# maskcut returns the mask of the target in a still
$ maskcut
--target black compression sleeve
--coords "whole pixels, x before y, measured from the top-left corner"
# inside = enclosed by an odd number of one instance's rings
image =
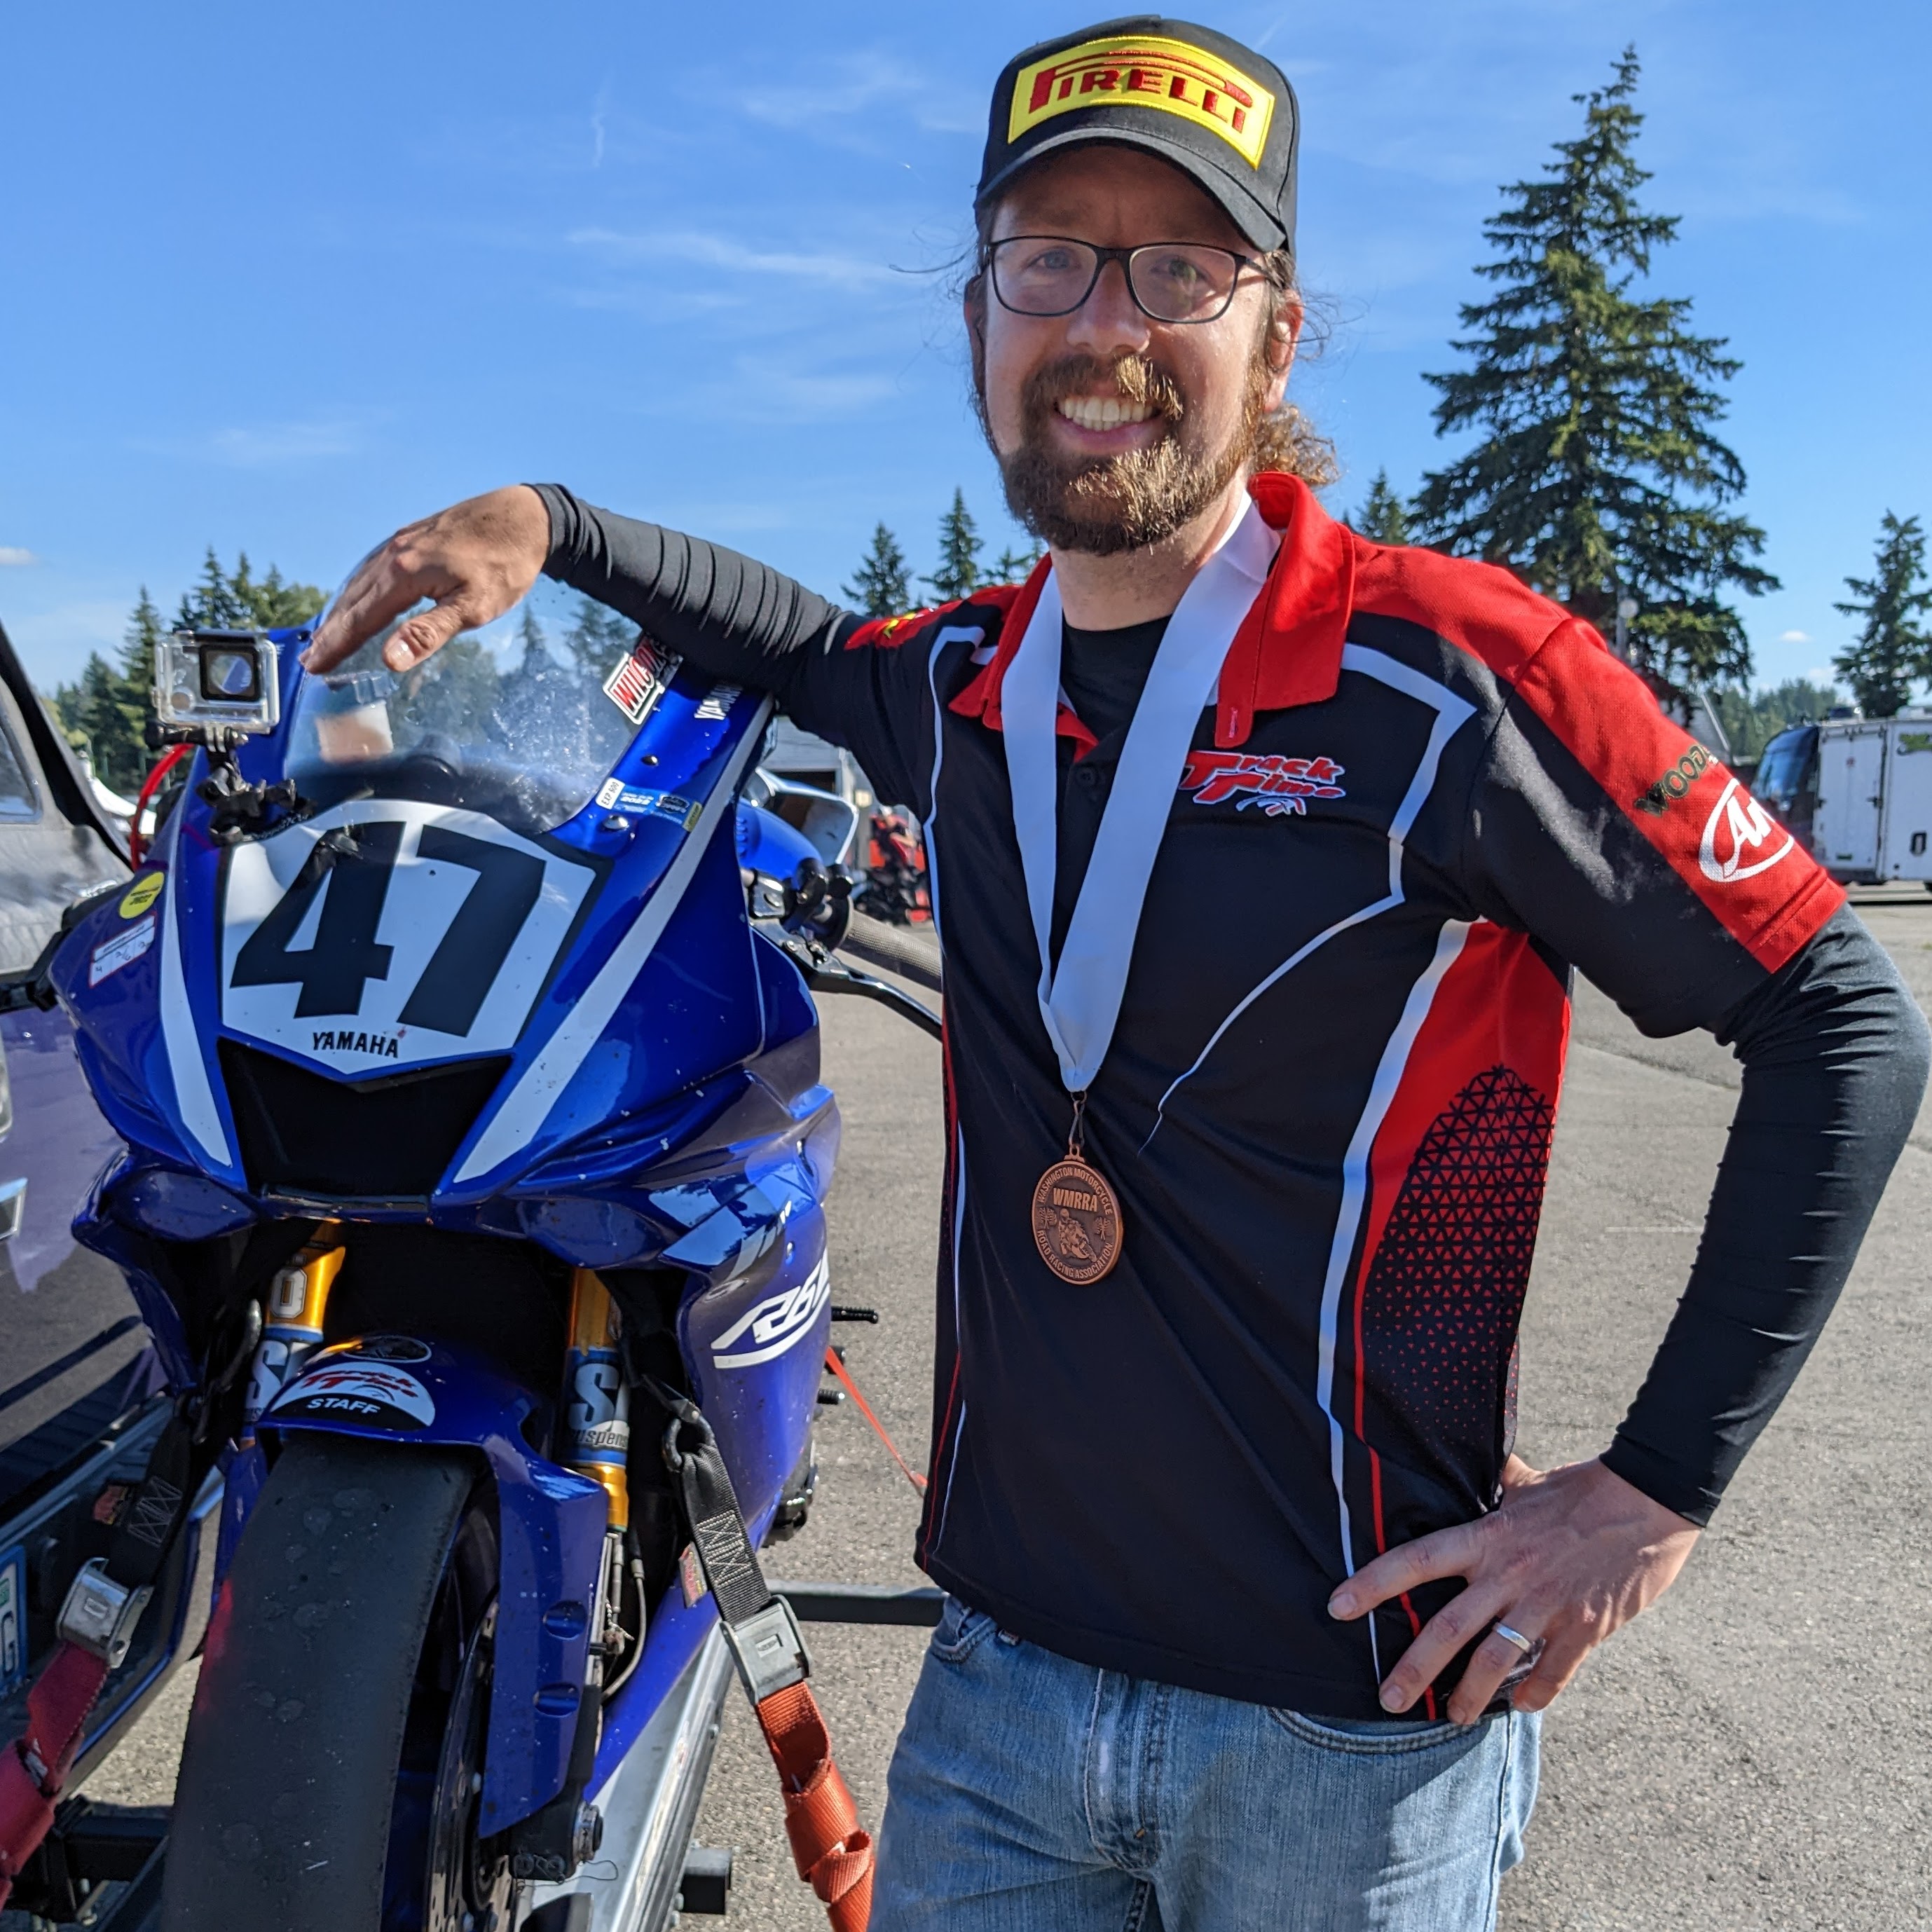
[[[551,536],[545,573],[630,618],[654,640],[706,670],[746,686],[782,694],[809,652],[836,649],[862,621],[775,570],[722,547],[586,505],[560,485],[533,485],[550,514]]]
[[[1733,1045],[1744,1067],[1741,1094],[1690,1280],[1641,1390],[1603,1461],[1618,1475],[1695,1523],[1706,1523],[1745,1454],[1792,1384],[1832,1310],[1914,1118],[1928,1078],[1927,1024],[1886,952],[1848,908],[1841,908],[1809,946],[1730,1016],[1718,1038]]]

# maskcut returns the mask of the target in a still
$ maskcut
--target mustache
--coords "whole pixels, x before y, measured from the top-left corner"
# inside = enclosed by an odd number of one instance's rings
[[[1024,413],[1030,424],[1041,422],[1061,400],[1070,396],[1091,393],[1110,382],[1120,398],[1133,404],[1151,406],[1167,423],[1178,424],[1186,415],[1186,400],[1178,384],[1158,363],[1132,353],[1108,360],[1082,352],[1061,358],[1036,369],[1026,380],[1022,394]]]

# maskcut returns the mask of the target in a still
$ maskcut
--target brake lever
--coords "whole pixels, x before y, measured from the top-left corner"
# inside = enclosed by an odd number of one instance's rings
[[[938,1040],[944,1039],[942,1018],[906,993],[835,958],[822,946],[800,936],[788,934],[777,943],[796,967],[814,993],[844,994],[866,998],[880,1003]]]

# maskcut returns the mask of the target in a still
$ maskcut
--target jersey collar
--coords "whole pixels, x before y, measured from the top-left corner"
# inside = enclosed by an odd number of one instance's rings
[[[1234,636],[1221,671],[1216,707],[1216,744],[1225,748],[1246,742],[1258,713],[1325,700],[1335,694],[1352,604],[1354,563],[1353,540],[1348,530],[1327,516],[1305,482],[1283,473],[1264,472],[1250,479],[1249,490],[1267,523],[1284,532],[1267,581]],[[1024,636],[1052,564],[1042,557],[1005,613],[993,658],[950,703],[951,710],[1002,730],[1000,694],[1006,670]],[[1060,734],[1074,738],[1083,754],[1094,743],[1091,733],[1063,706],[1056,725]]]

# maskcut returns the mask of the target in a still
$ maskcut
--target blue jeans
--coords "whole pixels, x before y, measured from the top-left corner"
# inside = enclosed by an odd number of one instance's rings
[[[992,1618],[950,1599],[932,1644],[894,1756],[881,1835],[871,1932],[1485,1932],[1494,1924],[1500,1875],[1518,1862],[1537,1781],[1538,1720],[1522,1714],[1493,1718],[1467,1728],[1444,1723],[1319,1720],[1084,1666],[999,1630]]]

